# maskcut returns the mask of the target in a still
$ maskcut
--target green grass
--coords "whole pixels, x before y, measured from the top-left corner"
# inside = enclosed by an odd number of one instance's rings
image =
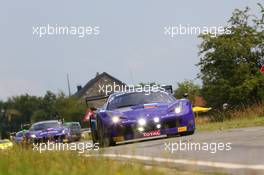
[[[81,156],[74,152],[46,152],[44,153],[34,152],[30,150],[16,149],[14,151],[10,151],[6,153],[1,152],[0,169],[0,174],[7,175],[11,174],[14,175],[31,175],[35,174],[42,175],[64,175],[68,174],[77,175],[87,174],[91,175],[104,174],[128,174],[134,175],[139,174],[148,174],[148,172],[157,174],[161,174],[153,169],[146,171],[143,167],[139,166],[133,166],[130,164],[122,163],[118,163],[110,160],[97,158],[93,157],[88,158]]]
[[[202,131],[206,131],[221,130],[235,128],[251,127],[256,126],[264,126],[264,117],[251,117],[247,118],[238,118],[226,120],[222,122],[203,122],[196,124],[197,130]]]
[[[81,140],[83,141],[87,140],[91,140],[92,138],[91,139],[91,134],[87,132],[83,134]]]
[[[90,175],[146,175],[150,174],[153,175],[160,175],[164,174],[169,175],[175,174],[177,175],[181,174],[186,175],[205,175],[197,172],[190,172],[180,171],[173,169],[162,168],[158,167],[154,167],[144,166],[136,163],[115,161],[110,159],[91,157],[87,157],[81,156],[74,152],[46,152],[44,153],[34,152],[30,149],[24,149],[16,147],[11,150],[7,151],[0,151],[0,175],[64,175],[68,174],[75,175],[89,174]]]
[[[253,105],[249,106],[245,106],[237,109],[232,109],[229,111],[223,111],[216,113],[213,114],[215,115],[210,116],[210,112],[207,117],[206,114],[202,116],[198,117],[196,117],[196,126],[198,130],[203,131],[210,130],[208,131],[215,130],[221,130],[235,128],[249,127],[258,126],[264,126],[264,102],[260,103],[257,103]],[[216,122],[213,120],[219,120],[222,122]]]

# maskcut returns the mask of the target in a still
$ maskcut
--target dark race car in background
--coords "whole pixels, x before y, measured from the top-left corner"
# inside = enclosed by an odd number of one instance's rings
[[[110,95],[106,103],[102,108],[97,110],[94,115],[90,117],[90,123],[93,142],[99,142],[100,146],[107,146],[114,145],[118,142],[133,140],[134,139],[147,138],[155,136],[167,135],[186,135],[193,134],[195,130],[195,122],[191,104],[189,100],[185,99],[176,99],[168,92],[157,90],[159,91],[141,92],[117,92]]]
[[[32,143],[37,143],[50,141],[59,142],[67,142],[71,141],[71,136],[70,129],[67,129],[69,128],[63,126],[60,121],[54,120],[50,120],[48,121],[44,121],[38,122],[32,125],[29,130],[26,134],[27,142]]]
[[[81,127],[79,122],[66,122],[62,124],[69,129],[71,133],[72,139],[76,141],[79,141],[81,138]]]

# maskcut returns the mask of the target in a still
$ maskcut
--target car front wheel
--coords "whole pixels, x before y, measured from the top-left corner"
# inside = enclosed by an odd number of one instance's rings
[[[98,116],[97,121],[97,129],[98,137],[99,145],[102,147],[106,147],[113,146],[115,143],[110,140],[112,139],[108,136],[107,132],[106,132],[101,120],[100,120]]]

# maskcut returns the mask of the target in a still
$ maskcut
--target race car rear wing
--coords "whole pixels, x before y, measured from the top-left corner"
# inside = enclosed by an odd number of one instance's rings
[[[161,88],[165,89],[166,92],[173,94],[173,90],[172,85],[164,85],[166,86],[161,86]]]
[[[106,95],[102,95],[94,96],[86,97],[86,102],[90,101],[94,101],[108,98],[111,94],[112,93],[110,93]],[[172,85],[164,85],[160,87],[166,90],[165,91],[169,93],[173,93],[173,90]],[[126,89],[129,90],[129,89],[130,88]]]
[[[86,99],[86,102],[90,101],[94,101],[108,98],[110,95],[105,95],[103,96],[96,96],[86,97],[85,101]]]
[[[173,90],[172,85],[165,85],[159,86],[157,85],[159,90],[163,90],[161,91],[166,90],[164,91],[172,94],[173,94]],[[128,90],[126,91],[133,90],[137,91],[137,89],[141,89],[142,91],[142,87],[140,86],[137,86],[133,87],[129,87],[125,90]],[[154,90],[154,87],[153,89],[154,86],[147,86],[146,84],[145,88],[146,86],[148,87],[143,89],[145,90]]]
[[[88,103],[94,101],[103,100],[101,99],[106,99],[111,95],[101,95],[97,96],[94,96],[86,97],[85,100],[87,107],[89,106]],[[91,109],[94,110],[96,109],[94,107],[91,107],[95,109]]]

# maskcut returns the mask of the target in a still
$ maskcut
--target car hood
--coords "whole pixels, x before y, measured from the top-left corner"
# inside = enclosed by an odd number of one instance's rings
[[[166,115],[171,112],[174,111],[175,107],[180,104],[182,107],[182,112],[179,114],[183,114],[186,113],[191,110],[191,106],[189,100],[183,99],[179,99],[181,100],[177,100],[171,103],[154,103],[144,104],[128,107],[127,107],[116,109],[113,111],[108,111],[109,113],[107,114],[111,116],[115,115],[119,116],[124,119],[128,119],[149,118],[157,117]]]
[[[116,114],[117,115],[121,115],[121,117],[129,119],[147,118],[151,118],[159,116],[166,115],[168,111],[168,106],[170,105],[163,103],[153,103],[149,104],[139,105],[135,106],[122,108],[115,110]]]

